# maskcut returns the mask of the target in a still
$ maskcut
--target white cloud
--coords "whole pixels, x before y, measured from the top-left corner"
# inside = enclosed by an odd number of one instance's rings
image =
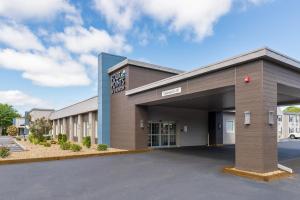
[[[5,23],[0,21],[0,43],[2,43],[10,47],[12,47],[19,50],[30,50],[28,49],[35,50],[44,50],[43,46],[37,37],[25,26],[11,22],[12,23]]]
[[[115,27],[120,30],[128,30],[132,28],[133,23],[137,18],[139,14],[141,8],[139,7],[140,3],[143,3],[141,1],[131,0],[94,0],[94,5],[97,10],[104,16],[107,22]]]
[[[146,17],[158,22],[163,26],[167,26],[169,30],[178,33],[182,33],[190,38],[200,41],[206,37],[213,34],[213,27],[219,19],[230,11],[234,3],[249,4],[259,5],[272,0],[150,0],[94,0],[94,7],[105,19],[107,23],[114,27],[119,32],[123,33],[132,29],[139,19]],[[145,39],[143,44],[147,43]]]
[[[45,86],[54,87],[75,86],[86,85],[90,84],[90,80],[87,75],[84,66],[75,61],[68,56],[64,56],[59,54],[63,51],[59,48],[53,48],[44,53],[30,52],[21,52],[11,49],[6,49],[0,50],[0,67],[13,70],[22,71],[22,77],[33,81],[34,84]]]
[[[97,67],[98,63],[98,59],[97,56],[95,56],[91,54],[82,54],[79,58],[79,59],[81,63],[96,67]]]
[[[65,28],[64,33],[58,33],[53,35],[53,41],[62,42],[65,48],[74,53],[83,54],[90,53],[92,52],[97,53],[104,52],[114,52],[118,53],[131,51],[131,47],[126,43],[126,39],[121,35],[110,35],[107,31],[98,29],[93,27],[87,29],[81,26],[73,26]]]
[[[256,5],[261,5],[259,4],[265,3],[271,0],[247,0],[249,4],[250,3]]]
[[[23,20],[32,19],[36,20],[43,19],[47,19],[55,17],[58,13],[64,13],[68,16],[78,16],[77,10],[74,6],[70,4],[68,0],[1,0],[0,3],[0,16],[2,16],[10,19],[19,20]]]
[[[34,107],[40,107],[45,108],[49,107],[49,103],[39,98],[34,97],[30,96],[30,95],[18,90],[7,90],[3,91],[0,91],[0,103],[6,103],[10,105],[12,105],[19,110],[25,110]]]
[[[211,35],[213,31],[213,26],[219,18],[230,11],[232,0],[220,0],[216,1],[206,0],[184,0],[186,1],[178,0],[153,0],[149,1],[145,0],[94,0],[95,7],[105,18],[107,22],[115,26],[121,30],[129,30],[137,19],[142,16],[147,16],[159,22],[163,25],[167,25],[171,31],[182,32],[192,35],[197,40],[201,40],[205,37]]]

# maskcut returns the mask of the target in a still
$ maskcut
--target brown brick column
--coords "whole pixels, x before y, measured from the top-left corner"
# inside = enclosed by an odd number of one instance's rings
[[[268,75],[264,74],[263,61],[258,61],[245,66],[236,68],[235,104],[236,110],[236,134],[235,157],[235,167],[238,169],[263,173],[273,171],[277,169],[277,123],[276,119],[277,97],[277,85],[274,80],[268,79]],[[251,115],[251,125],[244,125],[244,112],[250,111]],[[270,110],[274,112],[274,125],[269,125],[268,115]],[[249,76],[251,80],[246,84],[244,80],[245,76]]]

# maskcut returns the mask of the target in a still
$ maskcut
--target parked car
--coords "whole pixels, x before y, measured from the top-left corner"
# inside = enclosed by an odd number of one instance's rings
[[[300,138],[300,133],[290,133],[289,136],[290,139],[295,139]]]

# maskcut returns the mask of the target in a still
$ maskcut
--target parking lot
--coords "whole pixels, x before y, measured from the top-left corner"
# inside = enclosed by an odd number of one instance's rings
[[[72,200],[99,199],[145,200],[164,199],[196,199],[223,200],[264,199],[277,200],[288,199],[299,199],[300,193],[300,179],[298,175],[287,179],[266,183],[249,180],[221,173],[221,167],[234,164],[234,146],[226,146],[224,147],[209,148],[203,147],[158,150],[148,153],[89,158],[70,160],[0,166],[0,197],[7,200],[18,199],[23,200],[68,199]],[[296,173],[300,173],[300,142],[295,140],[279,143],[279,163],[286,165],[294,169]]]

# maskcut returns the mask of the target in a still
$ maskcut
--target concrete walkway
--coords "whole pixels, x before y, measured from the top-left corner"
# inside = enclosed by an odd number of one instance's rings
[[[4,146],[10,148],[10,151],[15,152],[23,151],[22,147],[21,147],[17,144],[15,143],[14,138],[13,138],[9,136],[0,136],[0,146]]]

